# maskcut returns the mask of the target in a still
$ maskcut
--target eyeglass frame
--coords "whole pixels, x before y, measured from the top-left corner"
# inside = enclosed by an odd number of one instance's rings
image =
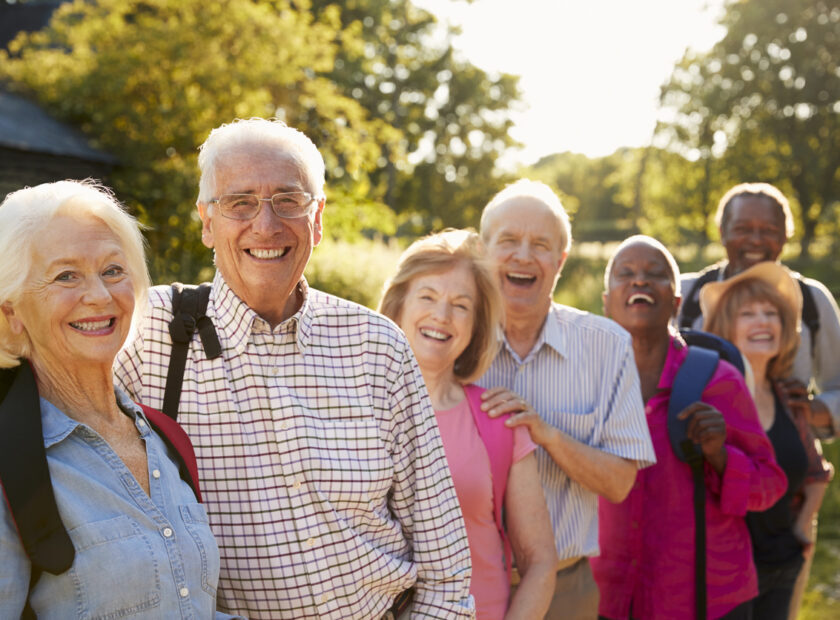
[[[303,191],[292,191],[290,192],[278,192],[267,198],[261,198],[255,194],[239,193],[222,194],[218,198],[214,198],[207,201],[207,205],[215,203],[219,204],[222,217],[236,221],[249,221],[255,219],[261,211],[261,204],[264,200],[270,202],[272,212],[278,217],[285,219],[295,219],[308,216],[314,211],[309,207],[313,202],[317,203],[321,198],[309,192]],[[258,208],[250,218],[236,218],[226,214],[221,208],[221,199],[226,196],[246,196],[255,198],[258,202]],[[305,202],[307,210],[300,215],[289,216],[277,212],[274,205],[274,198],[277,196],[288,195],[291,194],[301,194],[310,198]]]

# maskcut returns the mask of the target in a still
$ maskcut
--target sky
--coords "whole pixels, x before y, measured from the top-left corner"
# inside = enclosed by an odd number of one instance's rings
[[[531,164],[544,155],[568,150],[594,157],[609,155],[621,146],[640,146],[648,143],[655,125],[658,91],[688,47],[698,50],[708,49],[725,34],[717,23],[725,0],[475,0],[472,4],[461,0],[412,0],[435,15],[443,22],[460,26],[462,32],[453,43],[472,63],[487,71],[519,74],[524,106],[512,115],[516,124],[510,134],[525,145],[521,151],[509,153],[502,165]]]

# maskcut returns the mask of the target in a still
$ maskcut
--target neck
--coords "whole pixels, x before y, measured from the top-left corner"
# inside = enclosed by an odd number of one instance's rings
[[[463,386],[456,380],[454,373],[454,369],[450,367],[443,369],[432,369],[421,366],[421,372],[432,402],[433,408],[437,411],[451,409],[464,399]]]
[[[508,343],[515,352],[522,358],[526,357],[534,347],[542,330],[550,308],[550,302],[548,307],[544,307],[537,311],[519,313],[512,311],[509,307],[506,311],[504,332]]]
[[[31,362],[35,372],[39,395],[51,402],[69,417],[75,420],[87,423],[95,419],[104,419],[119,420],[123,415],[116,402],[111,365],[85,364],[56,364],[34,355]]]
[[[643,402],[647,403],[656,393],[667,356],[670,344],[670,337],[667,326],[659,327],[660,328],[632,332],[632,340],[635,360],[640,380]]]
[[[254,304],[248,303],[249,306],[262,318],[267,321],[272,329],[295,314],[301,308],[303,301],[302,294],[297,283],[287,296],[283,297],[286,303],[278,304],[276,302],[277,296],[271,296],[266,299],[256,300]]]

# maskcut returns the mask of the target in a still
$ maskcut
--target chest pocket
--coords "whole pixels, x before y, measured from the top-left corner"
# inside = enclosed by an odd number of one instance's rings
[[[587,445],[597,445],[597,413],[595,409],[581,413],[563,411],[558,411],[551,413],[546,416],[546,421],[551,425],[556,427],[576,440]]]

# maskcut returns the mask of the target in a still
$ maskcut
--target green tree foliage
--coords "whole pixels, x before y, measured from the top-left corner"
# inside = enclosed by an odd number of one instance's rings
[[[338,34],[339,51],[334,67],[327,75],[348,96],[357,101],[375,118],[382,119],[401,133],[398,143],[385,143],[374,160],[377,168],[370,174],[372,193],[405,217],[420,214],[414,232],[424,232],[446,226],[476,225],[483,205],[505,182],[496,173],[495,162],[505,149],[515,144],[507,133],[512,123],[507,112],[519,101],[518,78],[508,75],[493,76],[459,57],[450,44],[451,34],[429,13],[413,5],[409,0],[349,0],[342,2],[312,0],[316,16],[339,7],[343,28]]]
[[[337,8],[320,12],[316,20],[303,0],[264,3],[247,0],[223,0],[208,3],[197,0],[79,0],[59,6],[46,30],[18,37],[0,57],[0,77],[31,94],[56,116],[78,126],[104,148],[119,157],[123,165],[110,179],[119,197],[136,209],[142,222],[148,225],[151,269],[155,280],[193,279],[210,257],[200,244],[199,225],[194,206],[197,189],[197,148],[213,127],[236,118],[278,116],[307,133],[320,146],[332,174],[364,177],[365,170],[379,155],[383,144],[395,144],[400,134],[381,119],[371,119],[366,109],[324,76],[334,65],[340,23]],[[354,227],[358,222],[393,221],[387,210],[362,194],[345,191],[339,194],[350,213],[327,213],[327,222]]]
[[[837,0],[730,0],[722,21],[728,32],[708,53],[688,52],[675,69],[662,91],[662,103],[671,118],[659,130],[686,156],[701,161],[705,172],[699,190],[711,207],[712,188],[749,180],[764,180],[778,185],[792,197],[799,211],[802,255],[807,258],[818,233],[835,232],[840,198],[840,6]]]

